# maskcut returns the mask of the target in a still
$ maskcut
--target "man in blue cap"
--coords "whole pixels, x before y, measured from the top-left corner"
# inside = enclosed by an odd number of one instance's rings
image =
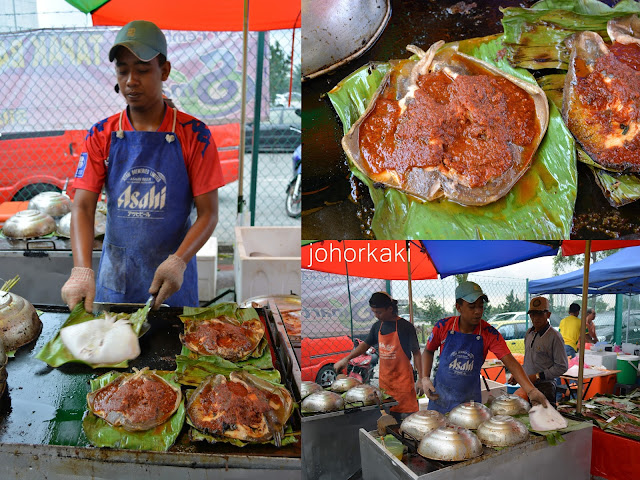
[[[224,184],[216,147],[207,126],[196,118],[172,108],[163,99],[162,88],[171,71],[171,65],[167,58],[167,44],[163,33],[154,23],[137,20],[125,25],[118,33],[109,54],[109,61],[115,61],[116,89],[126,101],[127,109],[95,124],[89,131],[75,177],[76,190],[71,223],[71,236],[74,264],[70,278],[62,288],[62,296],[70,309],[83,300],[86,311],[92,311],[94,300],[112,303],[145,303],[150,293],[156,295],[155,309],[165,301],[172,306],[198,306],[197,277],[195,255],[214,231],[218,217],[218,188]],[[106,190],[108,211],[106,230],[97,281],[91,266],[95,207],[103,186]],[[190,214],[195,203],[198,219],[191,225]]]
[[[545,396],[533,385],[523,369],[510,352],[501,334],[483,319],[484,303],[489,301],[478,284],[467,281],[459,284],[455,291],[456,305],[459,315],[442,319],[436,323],[422,355],[422,386],[429,399],[428,408],[445,414],[458,405],[468,401],[481,401],[480,375],[482,366],[489,350],[502,361],[525,391],[532,403],[546,405]],[[434,354],[440,347],[440,359],[434,382],[430,378]]]

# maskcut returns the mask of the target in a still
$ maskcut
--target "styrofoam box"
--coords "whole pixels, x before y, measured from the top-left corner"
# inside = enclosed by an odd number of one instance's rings
[[[507,393],[507,389],[506,385],[488,379],[486,380],[489,387],[489,391],[486,390],[486,386],[483,380],[480,378],[481,389],[482,403],[486,403],[489,399],[490,394],[494,398],[496,398]]]
[[[217,237],[212,236],[207,241],[203,247],[197,252],[196,257],[198,276],[198,297],[200,301],[209,301],[216,297],[217,279],[218,255],[218,246]]]
[[[272,226],[245,227],[235,226],[235,242],[234,263],[236,298],[240,303],[255,296],[300,293],[301,287],[301,264],[300,245],[301,231],[300,227],[282,227]]]
[[[617,352],[594,352],[586,351],[584,355],[584,364],[592,366],[603,366],[609,370],[615,370],[617,366]]]

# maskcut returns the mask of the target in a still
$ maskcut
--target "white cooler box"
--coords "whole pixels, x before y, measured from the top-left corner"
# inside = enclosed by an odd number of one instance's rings
[[[217,270],[218,264],[218,248],[217,237],[210,237],[202,248],[197,252],[196,257],[198,276],[198,297],[199,301],[209,301],[216,297]]]
[[[251,227],[241,227],[235,226],[235,240],[234,265],[236,296],[237,300],[241,302],[256,296],[284,294],[300,294],[301,286],[301,266],[300,239],[301,231],[300,227],[257,226]]]
[[[617,352],[597,352],[585,351],[584,357],[584,361],[585,365],[596,366],[602,366],[609,370],[615,370],[617,366]]]

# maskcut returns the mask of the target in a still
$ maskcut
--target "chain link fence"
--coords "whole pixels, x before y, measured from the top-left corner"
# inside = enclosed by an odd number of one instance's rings
[[[302,269],[302,324],[303,346],[303,379],[314,381],[323,370],[331,367],[332,363],[343,357],[353,348],[352,338],[364,339],[376,320],[368,305],[369,296],[376,291],[386,291],[398,301],[398,314],[409,320],[408,282],[404,281],[390,281],[343,276]],[[512,353],[524,355],[524,336],[531,323],[526,313],[528,309],[527,280],[518,278],[500,278],[471,273],[466,278],[479,284],[490,301],[485,307],[483,318],[493,325],[502,335]],[[425,346],[434,324],[441,318],[458,314],[455,308],[455,289],[458,281],[454,276],[440,280],[424,280],[412,281],[413,318],[421,348]],[[616,295],[589,296],[588,305],[596,309],[596,332],[600,341],[612,341]],[[626,341],[628,332],[630,342],[640,343],[640,296],[623,296],[623,314],[622,341]],[[576,295],[548,295],[552,311],[550,322],[553,327],[557,328],[562,318],[567,317],[569,305],[574,302],[581,303],[581,297]]]
[[[0,11],[0,109],[0,202],[28,200],[42,191],[60,191],[65,188],[73,195],[73,180],[88,129],[96,122],[122,110],[126,105],[122,96],[114,92],[115,74],[107,55],[119,27],[88,27],[86,17],[80,23],[71,11],[57,12],[55,22],[42,22],[37,14],[37,2],[4,2]],[[294,177],[293,152],[300,143],[300,33],[299,29],[250,33],[247,61],[247,116],[243,187],[245,225],[299,225],[300,219],[288,217],[285,207],[287,186]],[[242,32],[211,32],[165,31],[172,71],[168,81],[162,87],[178,108],[204,121],[211,129],[218,148],[227,184],[219,190],[219,221],[215,234],[220,245],[231,245],[234,240],[234,226],[237,222],[242,64]],[[43,23],[57,28],[41,28]]]

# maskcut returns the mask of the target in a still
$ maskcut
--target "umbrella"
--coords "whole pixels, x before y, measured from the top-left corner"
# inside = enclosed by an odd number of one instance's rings
[[[122,26],[131,21],[142,19],[153,22],[161,29],[207,31],[243,31],[243,66],[241,96],[241,120],[238,181],[238,223],[242,223],[244,154],[245,147],[247,52],[247,43],[248,31],[263,31],[267,30],[301,28],[301,7],[300,0],[280,0],[275,8],[271,0],[230,0],[218,2],[205,2],[198,0],[167,1],[163,0],[138,0],[134,2],[130,0],[64,0],[84,13],[91,13],[93,24],[97,26]]]

